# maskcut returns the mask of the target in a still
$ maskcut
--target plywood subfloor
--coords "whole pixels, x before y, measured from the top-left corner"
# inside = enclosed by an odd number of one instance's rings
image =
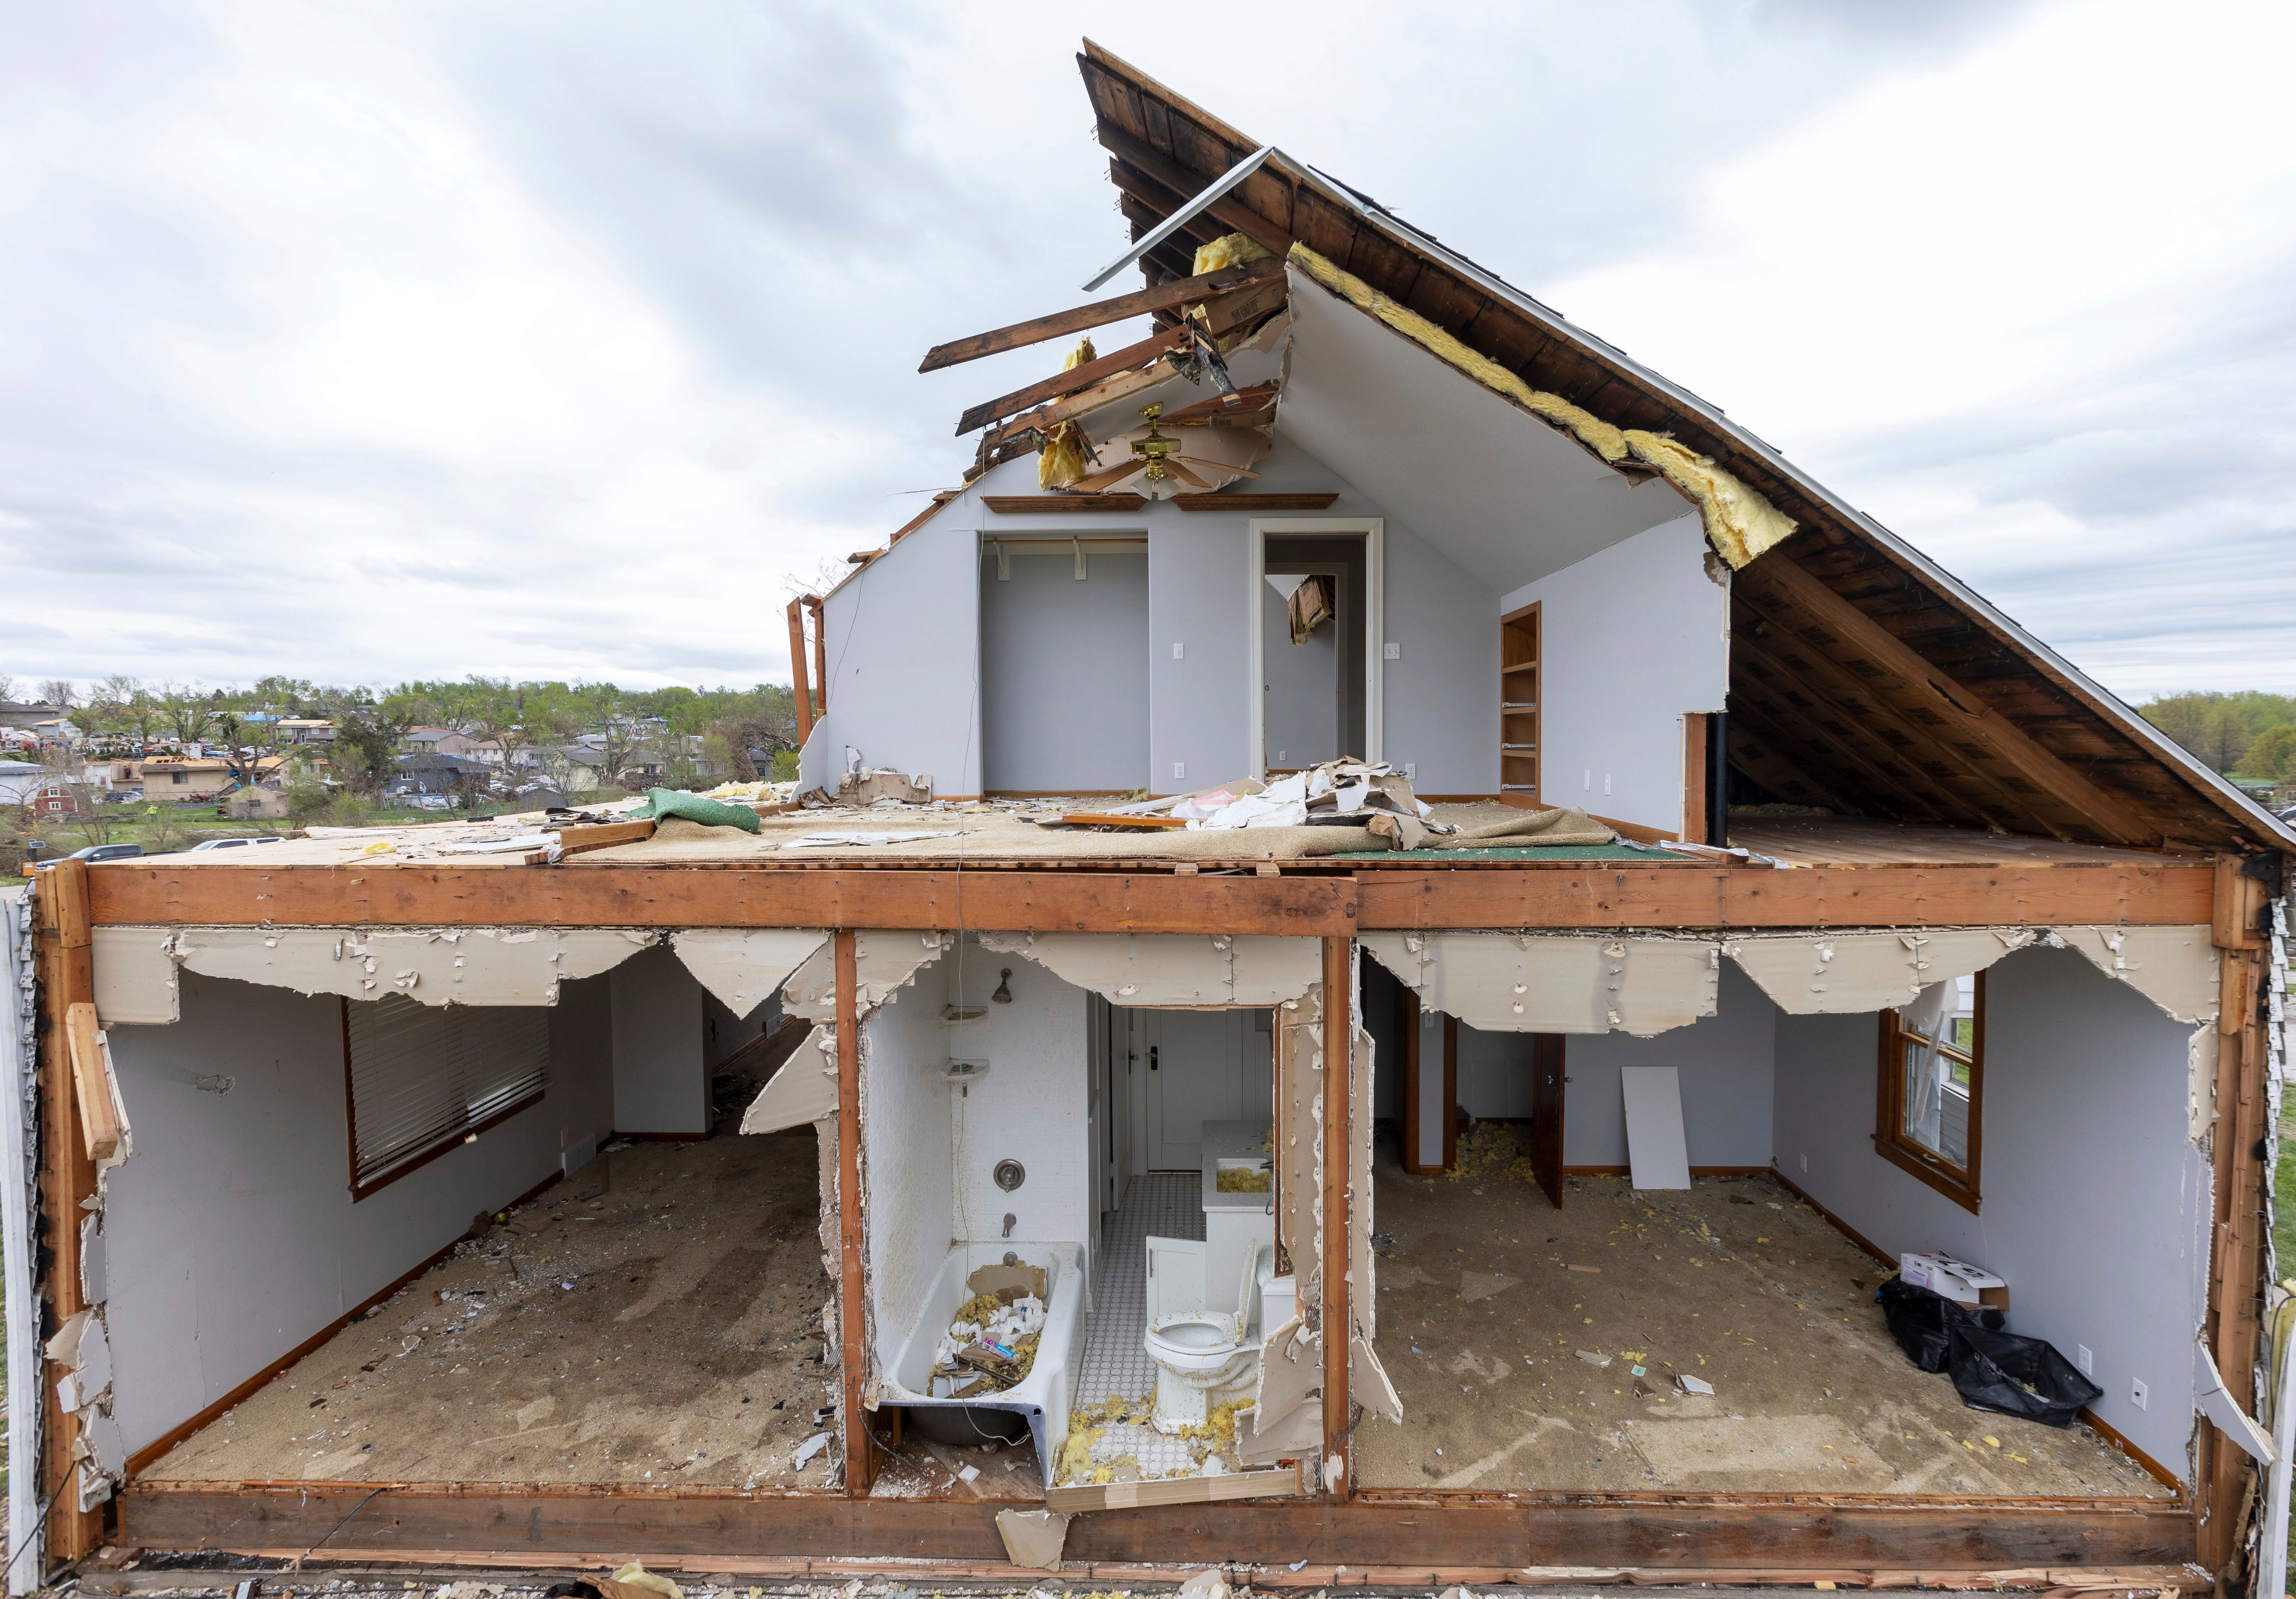
[[[1695,1178],[1691,1191],[1637,1194],[1620,1177],[1569,1177],[1563,1210],[1501,1165],[1457,1179],[1406,1177],[1384,1149],[1375,1177],[1379,1354],[1404,1403],[1403,1425],[1366,1419],[1358,1435],[1357,1481],[1369,1488],[2098,1496],[2171,1497],[2170,1491],[2083,1426],[2062,1431],[1964,1407],[1947,1377],[1919,1372],[1891,1341],[1874,1294],[1883,1268],[1769,1177]],[[1682,1371],[1714,1384],[1714,1398],[1682,1397],[1672,1379]],[[1611,1357],[1607,1368],[1580,1359],[1580,1349]]]
[[[636,1144],[607,1154],[406,1289],[148,1469],[144,1478],[169,1481],[316,1480],[829,1487],[835,1447],[824,1447],[800,1472],[791,1461],[831,1395],[836,1368],[822,1365],[821,1309],[832,1289],[820,1267],[816,1139],[810,1127],[786,1135]]]

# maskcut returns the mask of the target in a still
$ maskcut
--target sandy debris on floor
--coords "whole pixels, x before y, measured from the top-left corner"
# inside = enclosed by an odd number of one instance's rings
[[[723,1487],[831,1485],[837,1469],[833,1445],[793,1464],[834,1392],[835,1364],[824,1365],[823,1308],[833,1288],[821,1266],[816,1133],[809,1126],[784,1135],[619,1145],[473,1241],[142,1473],[154,1480],[379,1480],[521,1482],[644,1482]]]
[[[1964,1406],[1947,1376],[1921,1373],[1891,1341],[1874,1292],[1888,1271],[1768,1176],[1695,1178],[1691,1191],[1636,1193],[1622,1177],[1570,1177],[1559,1212],[1536,1187],[1506,1129],[1481,1123],[1459,1177],[1411,1177],[1383,1145],[1375,1171],[1379,1355],[1405,1406],[1403,1425],[1367,1418],[1358,1433],[1357,1482],[1370,1488],[1814,1492],[2172,1497],[2169,1489],[2084,1425],[2062,1431]],[[1682,1392],[1680,1374],[1713,1384],[1711,1398]]]

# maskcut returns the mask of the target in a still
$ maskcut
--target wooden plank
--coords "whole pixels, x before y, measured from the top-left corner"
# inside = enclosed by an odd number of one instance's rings
[[[1364,1494],[1346,1505],[1305,1497],[1161,1507],[1080,1518],[1070,1527],[1063,1563],[1072,1572],[1116,1562],[1184,1567],[1210,1558],[1285,1573],[1295,1560],[1324,1570],[1345,1564],[1349,1587],[1409,1557],[1420,1574],[1471,1566],[1505,1571],[1565,1566],[1767,1573],[1783,1570],[2097,1568],[2180,1563],[2193,1555],[2191,1513],[2181,1507],[1988,1501],[1849,1502],[1762,1496],[1751,1503],[1693,1496],[1630,1497]],[[487,1485],[278,1484],[245,1491],[211,1485],[138,1486],[122,1498],[121,1546],[299,1554],[324,1543],[325,1558],[396,1557],[444,1551],[488,1552],[514,1569],[574,1554],[594,1566],[633,1558],[706,1570],[758,1553],[830,1562],[854,1574],[923,1559],[1004,1564],[994,1501],[848,1500],[824,1495],[660,1492],[627,1484],[547,1490]]]
[[[1079,812],[1063,814],[1059,819],[1064,824],[1138,828],[1154,830],[1185,829],[1188,824],[1185,819],[1160,816],[1136,816],[1099,813]]]
[[[1111,494],[1108,495],[1050,493],[1032,495],[980,496],[982,505],[998,514],[1132,513],[1143,510],[1147,501],[1135,494]]]
[[[1590,863],[1580,868],[1466,873],[1381,871],[1359,878],[1359,925],[1365,930],[1574,927],[1700,928],[1897,925],[2053,925],[2084,922],[2196,926],[2208,919],[2211,871],[2206,866],[1882,866],[1802,869],[1601,866]]]
[[[565,866],[499,873],[464,868],[331,866],[224,869],[197,865],[105,863],[88,875],[94,918],[103,925],[472,925],[645,927],[824,927],[1068,931],[1215,931],[1320,936],[1353,931],[1357,891],[1352,879],[1340,876],[1177,877],[1160,865],[1154,873],[1040,872],[1016,862],[1006,871],[682,867],[621,865],[583,857]]]
[[[1183,512],[1212,512],[1258,513],[1327,510],[1336,500],[1337,493],[1227,492],[1179,493],[1171,497]]]
[[[1710,720],[1709,714],[1693,712],[1684,714],[1683,794],[1683,825],[1679,837],[1685,841],[1706,843],[1719,842],[1710,837],[1708,813],[1709,784],[1707,779],[1709,731]]]
[[[1234,288],[1284,275],[1284,266],[1280,254],[1102,300],[937,346],[928,352],[917,371],[929,372],[1197,301]]]
[[[793,701],[798,739],[800,745],[809,737],[815,718],[808,676],[802,606],[802,598],[790,600],[786,609],[791,664],[793,680]]]
[[[70,1042],[72,1007],[94,1004],[88,864],[67,859],[41,873],[35,887],[34,965],[40,1011],[37,1097],[39,1216],[33,1243],[46,1255],[46,1269],[37,1286],[48,1307],[45,1325],[53,1328],[85,1308],[81,1275],[82,1202],[95,1193],[94,1164],[79,1123],[79,1102]],[[102,1541],[102,1511],[80,1512],[70,1481],[76,1472],[72,1451],[79,1435],[78,1420],[62,1409],[52,1383],[44,1383],[45,1422],[37,1466],[41,1498],[54,1501],[48,1513],[46,1555],[52,1562],[78,1560],[93,1552]]]
[[[652,838],[656,824],[652,819],[630,822],[569,826],[560,830],[558,836],[562,856],[570,856]]]
[[[1132,370],[1171,352],[1187,348],[1192,338],[1186,327],[1173,327],[1111,353],[995,398],[971,406],[961,415],[954,430],[958,437],[995,421],[1013,415],[1039,404],[1080,391],[1106,378]]]
[[[1349,1202],[1353,1100],[1351,1076],[1354,1018],[1355,946],[1351,937],[1325,938],[1323,964],[1323,1194],[1321,1327],[1323,1345],[1324,1490],[1326,1500],[1343,1503],[1351,1492],[1353,1415],[1349,1388],[1354,1325],[1349,1284],[1352,1231]]]
[[[832,932],[837,1070],[837,1124],[840,1267],[838,1283],[840,1354],[840,1414],[845,1456],[844,1489],[849,1498],[866,1499],[873,1482],[874,1455],[869,1411],[865,1402],[869,1391],[865,1216],[861,1175],[860,1030],[858,1020],[856,935],[848,928]]]
[[[119,1128],[95,1006],[88,1001],[74,1001],[66,1007],[67,1047],[72,1068],[78,1118],[80,1121],[84,1146],[90,1161],[110,1159],[118,1150]]]
[[[1045,1495],[1045,1508],[1059,1513],[1071,1513],[1185,1505],[1198,1505],[1302,1495],[1300,1474],[1297,1465],[1272,1470],[1227,1472],[1221,1475],[1049,1488]]]

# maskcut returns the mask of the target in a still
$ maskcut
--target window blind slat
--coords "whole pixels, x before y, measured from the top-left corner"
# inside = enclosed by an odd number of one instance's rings
[[[548,1059],[547,1012],[533,1007],[431,1007],[394,994],[376,1001],[346,1001],[355,1186],[362,1186],[461,1137],[495,1115],[545,1089]]]

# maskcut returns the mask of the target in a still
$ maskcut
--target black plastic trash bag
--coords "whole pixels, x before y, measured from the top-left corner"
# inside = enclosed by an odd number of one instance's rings
[[[1965,1318],[1948,1324],[1949,1368],[1955,1386],[1966,1405],[2062,1429],[2070,1427],[2080,1409],[2101,1398],[2103,1391],[2047,1341],[1985,1328]]]
[[[1882,1282],[1877,1294],[1890,1332],[1909,1359],[1923,1371],[1939,1374],[1948,1371],[1949,1357],[1948,1325],[1957,1320],[1973,1320],[1978,1325],[1997,1332],[2004,1326],[2004,1311],[1993,1307],[1968,1307],[1945,1298],[1926,1288],[1915,1286],[1894,1277]]]

